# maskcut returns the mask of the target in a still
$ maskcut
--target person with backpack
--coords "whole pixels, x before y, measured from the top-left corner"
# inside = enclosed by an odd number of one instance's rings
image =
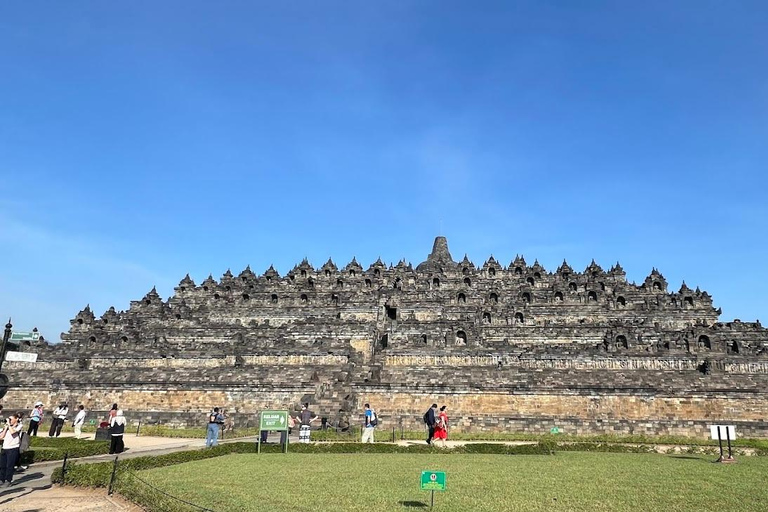
[[[435,434],[436,420],[436,416],[437,404],[433,403],[432,405],[424,415],[423,419],[428,429],[428,433],[427,444],[431,445],[433,439]]]
[[[16,466],[19,460],[23,426],[21,419],[22,414],[18,413],[7,418],[4,426],[0,434],[0,439],[4,443],[0,452],[0,487],[7,487],[11,485]]]
[[[378,423],[378,418],[374,410],[370,406],[367,402],[364,406],[364,425],[361,442],[364,443],[374,443],[374,430]]]
[[[30,414],[30,420],[28,429],[27,434],[31,435],[36,437],[38,430],[39,426],[42,422],[44,414],[43,407],[43,403],[39,401],[34,404],[34,408],[32,410]]]
[[[206,441],[205,443],[207,448],[217,446],[220,426],[223,422],[223,418],[219,411],[219,407],[214,407],[213,411],[209,413],[208,418]]]

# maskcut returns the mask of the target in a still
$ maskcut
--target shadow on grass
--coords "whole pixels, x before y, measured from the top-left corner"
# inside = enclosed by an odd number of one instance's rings
[[[688,460],[689,460],[706,461],[700,457],[693,456],[677,455],[676,455],[672,455],[674,456],[670,456],[670,458]]]
[[[418,501],[399,501],[401,502],[397,502],[404,507],[413,508],[427,508],[429,505],[426,503]]]

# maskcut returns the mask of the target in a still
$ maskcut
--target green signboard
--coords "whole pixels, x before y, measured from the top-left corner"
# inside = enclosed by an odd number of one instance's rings
[[[35,332],[22,332],[18,331],[11,334],[10,341],[35,341],[39,339],[39,333]]]
[[[562,431],[561,429],[557,427],[552,427],[550,431],[550,434],[557,434],[562,433]]]
[[[421,490],[440,491],[445,491],[446,487],[446,473],[443,471],[422,471],[421,476]]]
[[[288,431],[288,411],[262,411],[260,417],[260,430],[281,431]]]

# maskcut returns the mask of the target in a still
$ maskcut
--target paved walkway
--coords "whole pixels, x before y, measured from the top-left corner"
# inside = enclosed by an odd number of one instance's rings
[[[112,511],[137,511],[142,510],[116,496],[108,497],[103,489],[88,489],[54,486],[51,482],[52,471],[61,465],[61,461],[33,464],[27,471],[14,475],[14,486],[0,489],[0,509],[4,512],[49,512]],[[205,444],[204,439],[187,439],[141,436],[137,437],[133,434],[126,434],[124,438],[127,451],[120,455],[121,459],[150,455],[158,455],[183,450],[204,448]],[[115,455],[98,455],[76,459],[79,462],[102,462],[114,459]],[[253,438],[244,438],[231,441],[253,440]],[[62,434],[62,437],[71,437],[72,435]]]

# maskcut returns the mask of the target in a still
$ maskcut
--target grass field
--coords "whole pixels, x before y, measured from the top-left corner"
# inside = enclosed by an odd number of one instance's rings
[[[765,457],[743,457],[734,465],[712,464],[711,458],[641,454],[561,452],[554,456],[529,456],[433,454],[237,454],[140,472],[140,477],[169,493],[218,511],[350,511],[367,510],[388,511],[419,510],[429,506],[429,493],[418,489],[420,471],[429,469],[447,471],[447,492],[436,494],[435,511],[469,512],[534,511],[688,511],[768,511],[768,488],[765,484],[768,462]]]

